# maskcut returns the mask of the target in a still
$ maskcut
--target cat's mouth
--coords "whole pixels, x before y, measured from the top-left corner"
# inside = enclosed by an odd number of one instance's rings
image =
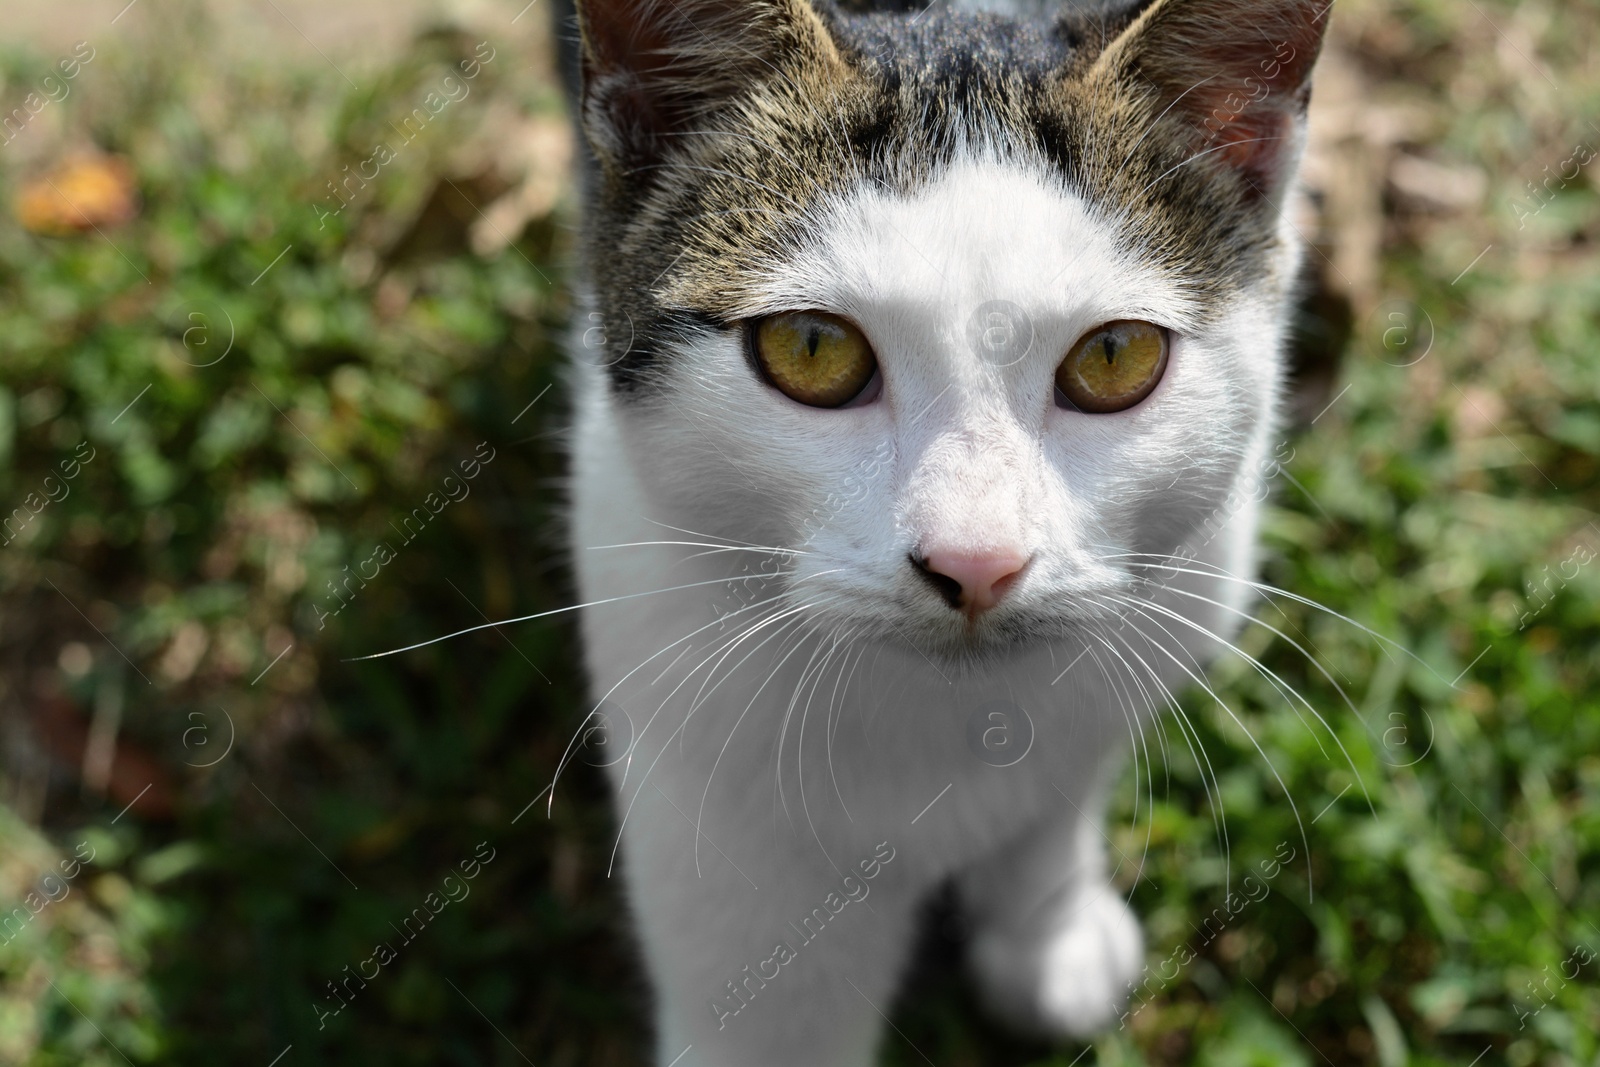
[[[890,612],[873,612],[871,621],[856,628],[858,633],[869,634],[886,643],[903,647],[946,669],[992,668],[1012,659],[1056,645],[1086,645],[1093,640],[1093,634],[1115,623],[1119,615],[1104,605],[1085,600],[1055,601],[1047,605],[1014,603],[995,610],[975,612],[950,607],[938,614],[931,613],[926,602],[917,597],[914,602],[897,598]]]
[[[1125,599],[1134,591],[1126,574],[1115,568],[1103,568],[1103,573],[1062,576],[1059,568],[1031,555],[990,553],[981,556],[955,557],[912,551],[906,555],[899,576],[886,575],[882,585],[834,576],[846,568],[822,568],[819,587],[802,571],[789,584],[790,605],[808,617],[815,630],[902,647],[941,666],[982,663],[989,666],[1058,645],[1086,645],[1124,625]]]

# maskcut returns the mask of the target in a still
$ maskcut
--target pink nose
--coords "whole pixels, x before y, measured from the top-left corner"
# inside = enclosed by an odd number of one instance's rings
[[[934,581],[954,607],[958,607],[974,616],[997,606],[1031,558],[1018,549],[1002,548],[974,553],[933,549],[916,561],[918,567]]]

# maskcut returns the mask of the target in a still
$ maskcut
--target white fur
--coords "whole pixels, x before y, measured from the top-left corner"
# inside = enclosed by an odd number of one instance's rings
[[[735,339],[665,354],[673,375],[661,397],[619,402],[593,364],[580,368],[574,464],[574,548],[584,609],[583,628],[594,695],[626,711],[636,740],[629,758],[611,767],[623,819],[620,862],[656,994],[660,1067],[866,1067],[894,998],[921,901],[941,880],[956,876],[975,925],[972,961],[992,1003],[1006,1015],[1056,1032],[1087,1033],[1113,1020],[1143,961],[1137,924],[1110,884],[1100,825],[1119,754],[1139,743],[1141,726],[1196,674],[1215,646],[1170,616],[1132,617],[1167,653],[1113,628],[1109,648],[1084,635],[1097,598],[1128,592],[1131,573],[1117,553],[1177,551],[1267,450],[1285,294],[1279,282],[1233,306],[1221,325],[1204,330],[1191,292],[1119,240],[1118,227],[1038,169],[973,152],[911,198],[861,190],[831,207],[806,251],[772,270],[751,313],[813,308],[850,316],[873,343],[885,380],[880,399],[860,407],[826,411],[798,405],[757,379]],[[1122,414],[1082,415],[1053,405],[1052,373],[1071,343],[1094,324],[1131,316],[1167,325],[1176,338],[1165,380],[1145,402]],[[931,537],[955,544],[1021,543],[1036,560],[972,641],[961,619],[910,568],[907,552]],[[1003,368],[970,347],[967,325],[978,306],[998,299],[1024,309],[1035,339],[1029,356]],[[969,727],[998,701],[1024,708],[1034,727],[1030,749],[1012,767],[993,766],[968,744]],[[1183,592],[1241,605],[1240,585],[1179,574],[1156,602],[1224,636],[1238,619]],[[1204,563],[1249,576],[1256,512],[1248,502],[1197,553]],[[782,940],[797,951],[735,1016],[712,1007],[748,964],[757,973]],[[790,924],[865,887],[804,945]],[[687,545],[595,546],[673,541],[798,549],[775,557]],[[865,882],[858,867],[885,841],[895,857]],[[1293,252],[1287,250],[1275,276],[1292,277]]]

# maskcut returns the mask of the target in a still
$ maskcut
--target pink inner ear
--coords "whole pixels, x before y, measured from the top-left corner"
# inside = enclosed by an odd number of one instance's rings
[[[591,0],[580,5],[583,34],[597,66],[603,71],[626,69],[638,73],[654,71],[666,65],[673,38],[669,21],[673,16],[670,10],[650,9],[644,5],[616,0]],[[675,21],[683,22],[679,15]]]
[[[647,161],[660,149],[660,137],[687,127],[708,106],[743,90],[760,69],[772,66],[771,53],[781,42],[789,8],[782,0],[579,0],[578,12],[584,42],[583,59],[586,116],[610,128],[620,147],[634,162]]]
[[[600,110],[625,144],[647,154],[658,135],[683,123],[692,104],[693,71],[682,72],[681,38],[690,35],[694,28],[675,7],[649,7],[629,0],[596,0],[581,5],[586,48],[583,60],[586,88],[599,88]],[[673,77],[675,64],[680,68],[678,77]]]
[[[728,80],[730,65],[735,71],[750,64],[763,39],[776,24],[772,17],[784,13],[783,5],[749,0],[583,0],[578,5],[583,36],[598,74],[630,72],[643,78],[694,82]]]
[[[1190,0],[1167,4],[1143,30],[1140,65],[1145,75],[1160,84],[1180,115],[1201,135],[1200,147],[1216,162],[1241,174],[1265,194],[1281,177],[1283,157],[1305,102],[1307,86],[1326,25],[1327,0]]]
[[[1262,103],[1231,117],[1220,125],[1206,124],[1211,134],[1209,148],[1223,164],[1239,172],[1263,193],[1275,186],[1281,171],[1283,156],[1293,132],[1291,112]]]

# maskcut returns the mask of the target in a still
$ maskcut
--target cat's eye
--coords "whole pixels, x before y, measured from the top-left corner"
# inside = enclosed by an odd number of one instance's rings
[[[1149,395],[1161,379],[1166,369],[1169,344],[1167,330],[1151,323],[1134,320],[1119,320],[1096,327],[1076,342],[1056,372],[1056,385],[1062,397],[1079,410],[1090,413],[1112,413],[1130,408]]]
[[[843,318],[820,311],[778,313],[755,322],[752,331],[755,357],[763,375],[776,388],[799,403],[817,407],[837,408],[859,398],[873,381],[878,368],[870,345],[861,330]]]

